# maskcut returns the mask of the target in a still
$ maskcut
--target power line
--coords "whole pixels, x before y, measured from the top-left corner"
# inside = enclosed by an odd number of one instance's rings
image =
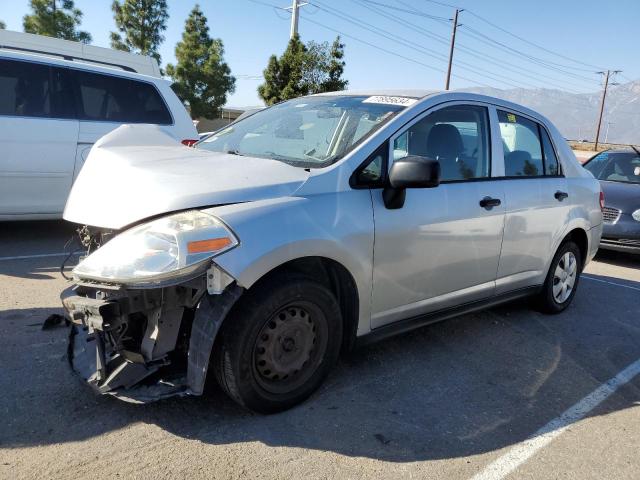
[[[367,3],[390,9],[397,11],[401,11],[426,18],[443,22],[449,24],[450,19],[444,17],[432,15],[413,9],[404,9],[383,3],[372,0],[361,0]]]
[[[378,50],[397,57],[422,66],[429,69],[443,73],[445,71],[438,68],[415,59],[384,48],[372,43],[323,24],[317,21],[311,19],[305,16],[300,16],[306,21],[314,24],[338,34],[346,38],[350,38]],[[463,76],[456,74],[452,75],[480,86],[490,87],[488,85],[484,84]]]
[[[529,74],[533,74],[539,77],[543,77],[554,82],[555,87],[574,93],[579,93],[565,86],[564,81],[524,67],[510,63],[502,59],[497,58],[480,51],[467,46],[457,41],[456,42],[456,47],[463,52],[469,54],[473,54],[474,58],[481,57],[485,57],[485,61],[487,61],[502,68],[506,66],[529,73],[511,72],[529,78]],[[429,31],[419,26],[404,19],[381,10],[374,7],[366,7],[370,10],[385,18],[389,19],[409,29],[443,44],[448,46],[449,42],[445,37]],[[366,6],[362,2],[366,0],[351,0],[362,6]],[[399,3],[406,5],[406,3],[399,0],[395,0]]]
[[[497,29],[513,37],[518,39],[523,42],[535,47],[541,50],[554,55],[560,58],[571,61],[575,63],[583,65],[590,68],[589,70],[583,69],[583,71],[591,71],[592,68],[599,69],[603,68],[583,62],[553,51],[549,49],[539,45],[516,34],[507,30],[470,10],[467,13],[492,26]]]
[[[593,83],[598,83],[592,78],[586,77],[560,68],[555,64],[546,60],[538,58],[520,51],[494,39],[471,27],[464,25],[463,28],[467,34],[471,34],[471,36],[484,43],[496,45],[502,49],[513,55],[524,58],[532,62],[550,69],[555,70],[570,76]]]
[[[586,77],[561,69],[562,68],[569,68],[574,70],[587,71],[591,72],[593,70],[587,70],[562,64],[545,59],[539,58],[512,48],[470,27],[466,27],[486,39],[506,49],[513,53],[515,52],[526,60],[534,62],[539,66],[555,70],[564,74],[573,76],[577,79],[593,83],[594,79]],[[373,0],[361,0],[385,6],[387,8],[416,15],[424,16],[427,18],[434,17],[400,0],[396,0],[396,2],[411,9],[402,9],[393,5],[383,4],[379,2],[373,2]],[[470,13],[475,17],[488,22],[488,20],[469,10],[464,11]],[[442,5],[448,5],[453,8],[460,9],[459,7],[441,2],[430,2]],[[496,27],[516,37],[521,38],[515,34],[507,31],[501,27]],[[572,61],[576,61],[568,57],[565,57]],[[527,41],[526,39],[521,40]]]
[[[312,4],[324,11],[343,20],[347,21],[363,29],[375,34],[383,37],[417,51],[425,55],[440,61],[446,62],[447,58],[444,54],[422,46],[419,44],[399,37],[392,33],[381,28],[342,12],[320,4],[316,0]],[[513,83],[518,81],[508,77],[503,76],[501,77],[492,72],[466,62],[458,61],[462,69],[493,80],[504,83],[515,88],[520,88],[523,86],[536,89],[535,85],[522,83]]]
[[[603,70],[603,68],[565,55],[554,51],[531,41],[506,29],[469,9],[464,10],[469,14],[491,26],[525,43],[548,53],[572,62],[588,67],[588,69],[582,69],[583,71],[590,72],[594,69]],[[435,0],[423,0],[426,2],[460,10],[463,7]],[[577,70],[578,68],[570,67]]]

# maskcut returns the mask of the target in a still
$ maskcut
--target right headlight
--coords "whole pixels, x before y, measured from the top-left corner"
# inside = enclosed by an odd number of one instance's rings
[[[640,209],[636,209],[632,214],[632,218],[637,221],[640,222]]]
[[[186,277],[205,268],[208,260],[238,245],[238,240],[230,229],[216,217],[200,211],[188,211],[167,216],[132,228],[118,235],[87,257],[74,268],[73,272],[76,277],[139,286],[162,283],[173,279]]]

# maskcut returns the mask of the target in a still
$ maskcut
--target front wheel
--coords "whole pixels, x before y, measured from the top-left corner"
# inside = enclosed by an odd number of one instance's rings
[[[580,250],[576,244],[570,240],[561,245],[553,259],[547,276],[538,300],[539,307],[543,312],[553,314],[562,312],[568,307],[576,293],[580,277],[582,265],[582,260]]]
[[[245,407],[260,413],[273,413],[287,409],[301,402],[318,388],[337,360],[342,340],[342,320],[339,306],[332,292],[325,285],[303,276],[280,275],[253,287],[240,300],[225,322],[220,343],[214,354],[214,370],[219,383],[229,396]]]

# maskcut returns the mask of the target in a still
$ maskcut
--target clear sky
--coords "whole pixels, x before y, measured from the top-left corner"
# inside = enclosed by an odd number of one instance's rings
[[[539,86],[578,92],[591,92],[599,89],[599,77],[593,73],[597,67],[624,70],[620,82],[640,78],[639,46],[640,0],[537,0],[521,1],[489,0],[309,0],[311,4],[301,8],[300,35],[304,41],[333,41],[338,31],[344,33],[346,72],[351,88],[443,88],[451,27],[454,5],[466,9],[459,17],[458,46],[454,60],[452,89],[480,84],[503,88]],[[260,105],[256,90],[269,55],[284,51],[289,35],[289,13],[268,5],[289,6],[291,0],[204,0],[199,3],[209,21],[211,35],[223,39],[226,59],[237,78],[236,91],[228,100],[228,106]],[[109,32],[115,28],[109,0],[76,0],[76,6],[85,13],[81,28],[92,33],[94,45],[109,46]],[[175,45],[180,39],[187,15],[196,2],[189,0],[169,0],[169,18],[165,41],[160,49],[163,63],[173,62]],[[22,30],[22,18],[28,11],[28,0],[0,0],[0,17],[10,30]],[[500,27],[549,51],[528,44],[495,26]],[[420,11],[420,16],[404,11]]]

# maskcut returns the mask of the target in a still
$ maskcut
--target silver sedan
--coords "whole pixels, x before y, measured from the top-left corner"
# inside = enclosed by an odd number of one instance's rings
[[[97,142],[72,190],[64,218],[83,226],[83,241],[90,254],[74,268],[75,285],[62,295],[72,326],[70,352],[72,366],[96,391],[135,401],[150,401],[169,395],[201,395],[210,369],[229,396],[251,410],[268,413],[286,409],[304,400],[323,382],[342,350],[460,314],[526,296],[534,297],[541,311],[561,313],[575,298],[581,271],[597,251],[602,229],[600,183],[579,165],[561,134],[546,118],[524,107],[490,97],[458,92],[339,92],[295,99],[264,109],[206,138],[194,149],[180,146],[154,126],[122,127]]]

